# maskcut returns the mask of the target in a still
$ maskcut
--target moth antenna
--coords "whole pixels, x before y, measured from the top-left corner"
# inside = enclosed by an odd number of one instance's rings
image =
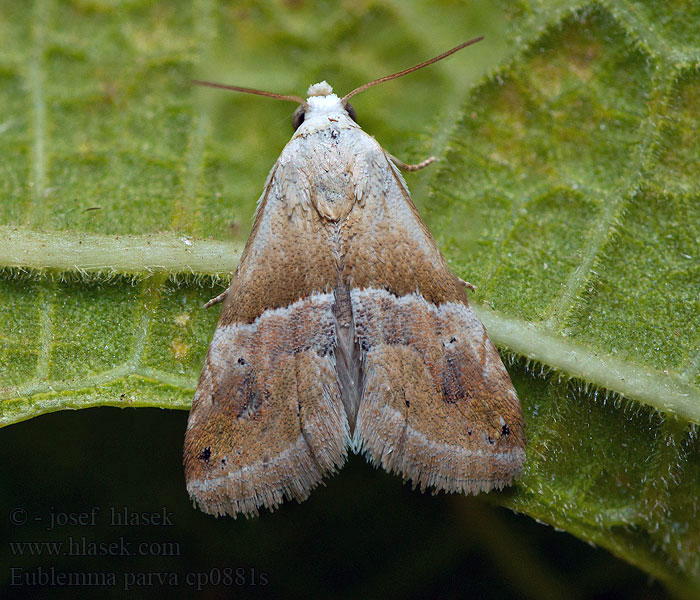
[[[398,78],[427,66],[439,61],[449,56],[466,47],[476,43],[484,39],[482,35],[478,37],[462,43],[455,47],[435,57],[413,66],[393,74],[382,77],[365,84],[353,90],[342,98],[343,104],[351,97],[365,90],[378,84]]]
[[[197,80],[192,80],[192,83],[199,85],[245,93],[259,95],[281,100],[294,102],[299,104],[306,105],[306,100],[296,95],[285,95],[249,88],[216,83],[207,81]]]

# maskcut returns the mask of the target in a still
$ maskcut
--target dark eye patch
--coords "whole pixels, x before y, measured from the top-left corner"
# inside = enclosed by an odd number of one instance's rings
[[[356,112],[354,108],[351,104],[347,103],[346,102],[344,107],[346,111],[350,117],[353,121],[357,122],[357,116]]]
[[[299,105],[292,115],[292,122],[295,132],[304,121],[305,117],[305,111],[303,105]]]

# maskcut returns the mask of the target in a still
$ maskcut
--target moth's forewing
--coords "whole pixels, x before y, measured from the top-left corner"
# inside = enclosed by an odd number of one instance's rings
[[[184,462],[188,491],[203,511],[218,515],[257,514],[259,507],[275,508],[285,498],[303,500],[321,480],[324,474],[344,464],[350,434],[337,383],[334,352],[336,340],[332,287],[337,281],[337,265],[329,247],[322,218],[316,213],[308,214],[308,200],[298,194],[306,184],[298,181],[300,173],[288,159],[289,145],[272,171],[262,195],[251,234],[223,306],[221,316],[204,365],[191,410],[185,439]]]
[[[520,473],[524,459],[525,436],[520,402],[497,351],[468,303],[464,283],[452,273],[411,200],[402,177],[377,143],[362,132],[367,141],[363,157],[376,169],[361,209],[350,213],[343,234],[347,246],[344,279],[353,282],[351,297],[354,326],[364,368],[363,391],[354,436],[354,446],[362,448],[371,461],[404,476],[418,486],[471,493],[504,487]]]

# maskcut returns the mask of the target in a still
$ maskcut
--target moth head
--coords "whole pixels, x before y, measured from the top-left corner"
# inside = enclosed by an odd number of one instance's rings
[[[458,51],[483,39],[483,37],[478,37],[463,43],[435,57],[396,73],[391,74],[369,82],[353,90],[341,98],[334,94],[330,85],[324,81],[310,86],[308,90],[308,96],[306,100],[298,96],[292,95],[283,95],[260,90],[197,80],[192,80],[195,84],[270,97],[297,103],[300,105],[293,114],[292,121],[295,131],[308,118],[315,113],[319,114],[335,112],[343,112],[353,120],[357,121],[355,109],[346,101],[351,97],[375,85],[392,80],[427,66],[445,58]]]
[[[353,121],[357,122],[355,109],[348,103],[337,97],[332,88],[326,81],[324,81],[311,85],[308,89],[306,102],[300,105],[293,114],[292,118],[292,122],[295,132],[310,114],[319,114],[335,112],[345,112]]]

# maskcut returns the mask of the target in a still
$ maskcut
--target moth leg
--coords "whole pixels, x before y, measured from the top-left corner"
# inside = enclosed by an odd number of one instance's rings
[[[425,160],[417,164],[411,165],[405,163],[389,153],[386,153],[390,159],[399,169],[403,171],[407,171],[411,172],[420,170],[424,168],[436,160],[435,156],[432,156]]]
[[[204,306],[205,309],[209,308],[219,303],[223,302],[226,297],[228,293],[228,287],[226,290],[217,296],[209,300]]]
[[[471,291],[475,291],[476,290],[476,286],[460,278],[460,282],[468,289]]]

